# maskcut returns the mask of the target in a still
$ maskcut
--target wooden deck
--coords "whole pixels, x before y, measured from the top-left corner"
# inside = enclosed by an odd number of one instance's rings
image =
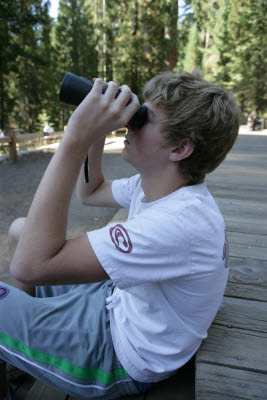
[[[196,387],[195,400],[267,399],[267,136],[250,136],[240,136],[238,142],[219,169],[208,177],[208,187],[215,198],[224,216],[230,245],[230,267],[229,278],[223,303],[209,331],[208,337],[203,343],[196,356]]]
[[[229,278],[223,303],[209,331],[208,338],[204,341],[196,355],[195,377],[191,367],[181,375],[177,375],[169,380],[159,383],[149,390],[146,395],[126,397],[133,400],[212,400],[242,400],[267,399],[267,210],[267,136],[261,136],[253,135],[240,135],[237,143],[224,162],[215,172],[208,176],[207,183],[209,189],[215,198],[225,218],[228,237],[230,244],[230,269]],[[18,400],[78,400],[55,391],[37,381],[25,397],[17,397]],[[115,216],[117,222],[127,218],[124,210]]]

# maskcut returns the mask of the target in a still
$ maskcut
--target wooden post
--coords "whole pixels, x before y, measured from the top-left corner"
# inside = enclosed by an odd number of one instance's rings
[[[18,159],[16,143],[17,143],[16,132],[16,130],[14,129],[8,129],[8,131],[7,133],[10,139],[9,142],[9,158],[12,163],[16,163]]]

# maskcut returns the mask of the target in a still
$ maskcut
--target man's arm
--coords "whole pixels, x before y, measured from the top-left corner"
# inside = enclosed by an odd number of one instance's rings
[[[125,125],[131,118],[140,106],[138,99],[127,86],[122,86],[120,95],[115,98],[119,86],[111,81],[104,95],[102,93],[103,80],[96,79],[93,89],[76,109],[71,117],[59,147],[48,166],[32,202],[23,231],[11,263],[11,272],[17,280],[28,284],[79,283],[98,281],[109,278],[101,266],[87,240],[86,236],[66,241],[66,235],[67,221],[71,196],[87,151],[97,139]],[[131,98],[131,102],[127,104]]]
[[[86,166],[82,165],[77,183],[76,190],[76,194],[81,203],[87,205],[91,206],[106,207],[120,207],[113,197],[111,187],[112,181],[106,181],[103,174],[102,165],[103,152],[105,141],[105,136],[96,141],[90,148],[88,152],[88,165]],[[88,182],[85,182],[85,167],[87,167]]]

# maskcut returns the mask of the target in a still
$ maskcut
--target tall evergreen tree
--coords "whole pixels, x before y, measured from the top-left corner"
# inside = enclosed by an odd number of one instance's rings
[[[97,64],[96,39],[94,33],[92,7],[89,1],[83,0],[60,0],[59,5],[59,13],[55,28],[55,49],[56,55],[55,59],[56,69],[56,78],[58,86],[67,71],[69,71],[77,75],[92,78],[97,75]],[[60,116],[59,127],[62,129],[66,123],[71,112],[70,107],[58,104],[57,112]]]
[[[18,24],[18,31],[16,35],[16,40],[18,51],[16,61],[19,66],[17,77],[17,94],[16,92],[19,113],[23,114],[24,125],[23,128],[28,132],[34,131],[38,115],[41,109],[42,97],[42,91],[44,84],[42,77],[38,74],[40,65],[46,65],[46,61],[42,56],[40,49],[41,37],[40,33],[42,26],[50,23],[47,13],[48,9],[44,5],[41,0],[35,0],[30,2],[23,0],[18,0],[19,13]]]
[[[41,94],[41,90],[44,85],[42,78],[39,74],[39,66],[44,63],[40,50],[40,44],[42,40],[40,33],[41,29],[45,24],[49,24],[47,13],[47,3],[40,0],[36,0],[29,2],[22,0],[16,0],[12,1],[2,1],[1,8],[1,37],[5,40],[1,42],[1,62],[0,66],[1,86],[1,115],[2,125],[15,125],[19,123],[20,127],[29,132],[34,131],[38,113],[42,101]]]
[[[201,62],[202,56],[200,52],[200,46],[199,33],[197,29],[197,25],[195,21],[191,26],[190,29],[189,33],[188,40],[185,50],[185,58],[183,64],[183,68],[185,71],[192,72],[192,70],[201,65]]]
[[[230,27],[233,36],[232,41],[231,63],[229,68],[230,72],[231,85],[238,91],[239,99],[243,111],[249,112],[254,111],[254,115],[266,111],[267,107],[266,95],[267,89],[267,40],[266,29],[267,25],[265,16],[267,11],[267,3],[263,0],[243,0],[241,1],[233,0],[233,8],[230,21]]]
[[[0,128],[4,130],[9,126],[9,116],[12,112],[15,104],[13,97],[13,93],[10,92],[10,88],[9,81],[11,73],[17,71],[16,61],[17,53],[17,45],[15,40],[15,36],[17,29],[18,2],[14,0],[11,4],[9,0],[0,0],[0,72],[0,123]]]

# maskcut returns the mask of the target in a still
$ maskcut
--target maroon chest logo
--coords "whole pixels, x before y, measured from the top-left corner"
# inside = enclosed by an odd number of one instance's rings
[[[110,229],[110,234],[112,241],[117,249],[122,252],[125,253],[129,253],[131,252],[133,248],[131,240],[127,231],[121,224],[118,224],[111,228]]]

